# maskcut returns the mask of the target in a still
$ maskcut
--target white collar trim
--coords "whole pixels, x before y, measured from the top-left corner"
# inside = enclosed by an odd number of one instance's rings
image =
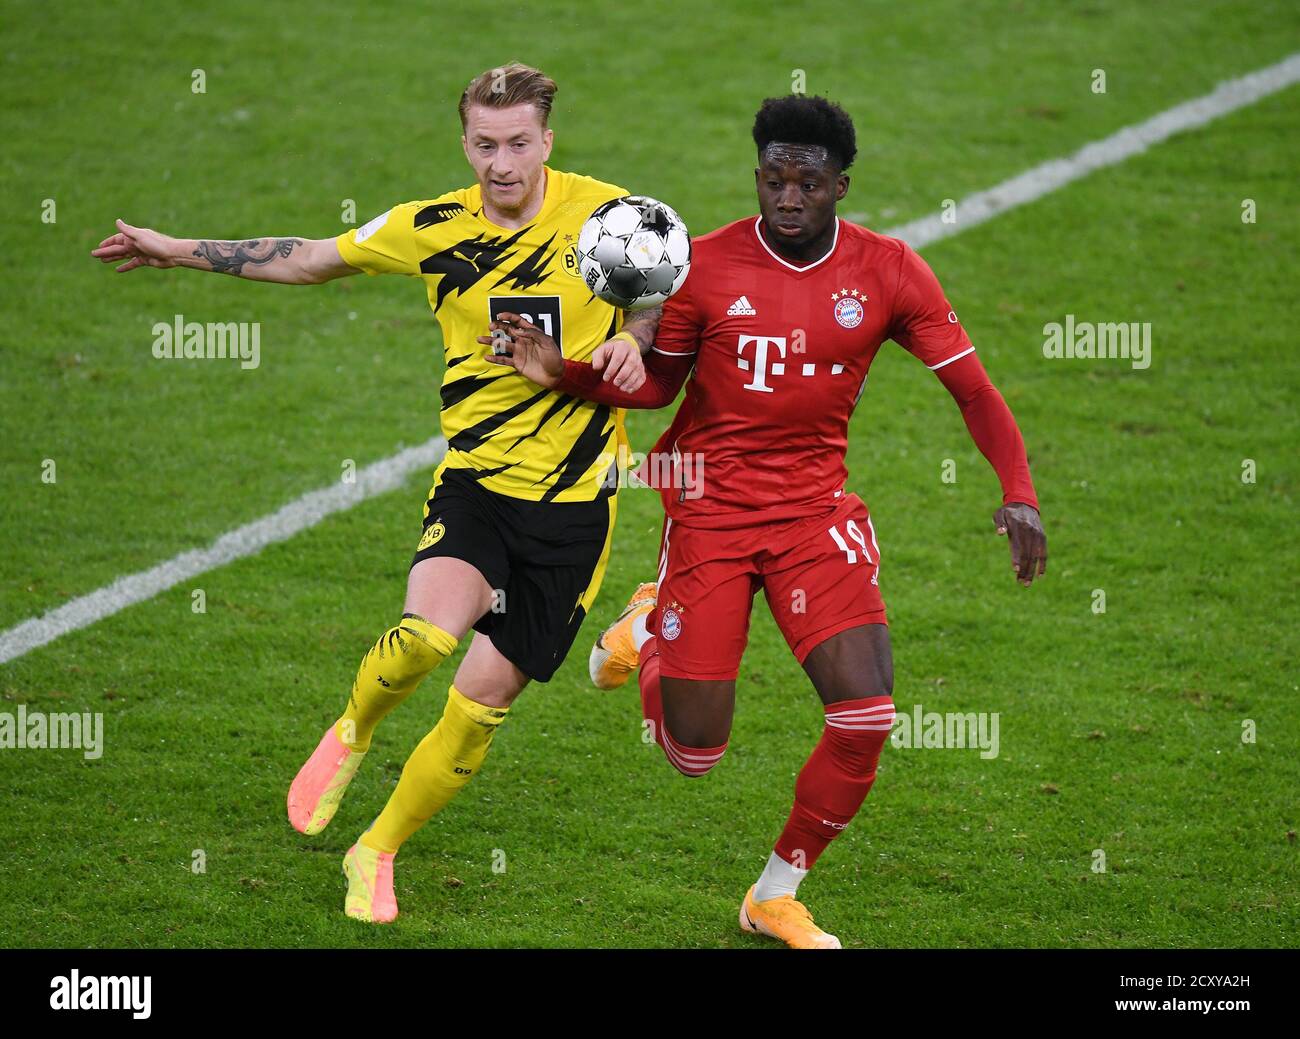
[[[772,259],[789,269],[798,272],[804,272],[812,269],[829,259],[836,251],[840,227],[840,218],[836,217],[835,234],[831,247],[824,256],[810,264],[803,266],[798,266],[790,263],[779,256],[768,244],[764,238],[761,229],[762,216],[756,217],[753,226],[757,238],[760,244]]]

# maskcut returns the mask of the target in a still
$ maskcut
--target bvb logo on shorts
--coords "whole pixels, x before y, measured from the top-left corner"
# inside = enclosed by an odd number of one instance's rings
[[[676,609],[666,608],[662,615],[660,625],[660,636],[670,641],[677,639],[682,631],[682,620]]]
[[[440,520],[425,529],[417,547],[417,552],[422,551],[432,546],[442,539],[446,532],[446,527]]]

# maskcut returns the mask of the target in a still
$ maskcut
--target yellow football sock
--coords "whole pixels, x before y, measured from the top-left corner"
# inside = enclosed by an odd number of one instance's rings
[[[413,692],[423,678],[454,651],[458,640],[448,632],[417,617],[407,615],[398,625],[381,636],[362,661],[344,713],[334,727],[340,742],[357,752],[368,750],[374,730],[381,719]]]
[[[445,807],[478,770],[485,758],[495,732],[508,713],[508,709],[487,707],[468,699],[452,684],[449,689],[448,700],[441,720],[421,742],[405,764],[399,783],[373,826],[361,838],[361,843],[377,851],[394,854],[404,841],[437,812]]]

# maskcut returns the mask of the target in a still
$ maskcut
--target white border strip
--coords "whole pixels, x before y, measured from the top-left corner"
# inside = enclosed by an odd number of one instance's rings
[[[344,511],[369,498],[400,487],[412,472],[435,465],[445,453],[446,441],[440,436],[358,470],[356,484],[339,484],[304,495],[275,512],[224,534],[206,549],[187,551],[146,571],[124,576],[107,586],[0,633],[0,663],[8,662],[65,634],[83,628],[205,572],[256,553],[268,545],[288,539],[337,512]],[[957,205],[957,222],[945,224],[938,213],[885,232],[919,249],[985,222],[1002,213],[1036,200],[1101,168],[1117,164],[1178,133],[1197,128],[1300,81],[1299,52],[1275,64],[1218,85],[1215,90],[1081,148],[1069,158],[1048,161],[990,189],[969,196]]]
[[[931,366],[926,366],[932,371],[936,371],[973,352],[975,348],[971,346],[939,363]]]
[[[70,632],[83,628],[206,572],[259,552],[262,548],[290,538],[338,512],[345,511],[370,498],[400,488],[412,473],[436,465],[446,452],[446,439],[438,436],[357,470],[354,484],[339,483],[305,494],[272,513],[225,533],[206,548],[184,552],[148,570],[121,577],[108,586],[72,600],[38,618],[29,619],[0,634],[0,663],[7,662]]]
[[[928,215],[884,233],[903,239],[916,250],[985,222],[1009,210],[1027,204],[1097,170],[1120,163],[1177,134],[1203,126],[1220,117],[1280,91],[1300,80],[1300,52],[1275,64],[1218,85],[1211,93],[1176,106],[1140,123],[1086,145],[1067,158],[1047,161],[990,189],[973,194],[957,203],[955,222],[945,224],[941,214]]]

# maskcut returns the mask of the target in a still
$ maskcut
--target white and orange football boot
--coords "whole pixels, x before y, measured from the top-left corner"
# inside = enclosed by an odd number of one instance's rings
[[[320,741],[316,749],[299,771],[292,783],[287,796],[287,809],[290,822],[301,833],[313,835],[322,831],[332,819],[350,782],[360,766],[366,752],[356,752],[341,742],[332,724]]]
[[[776,938],[797,949],[841,949],[841,943],[837,937],[823,931],[815,925],[807,908],[790,894],[763,901],[753,901],[754,886],[751,886],[742,902],[739,914],[739,923],[742,930]]]
[[[624,610],[614,622],[602,632],[594,644],[589,659],[589,674],[594,685],[601,690],[615,689],[625,684],[639,664],[639,652],[634,633],[634,626],[638,618],[644,618],[656,605],[657,583],[647,582],[637,587]]]
[[[357,841],[345,855],[342,868],[348,884],[345,906],[347,916],[362,921],[376,923],[390,923],[398,916],[398,910],[393,887],[393,868],[394,854],[378,852]]]

